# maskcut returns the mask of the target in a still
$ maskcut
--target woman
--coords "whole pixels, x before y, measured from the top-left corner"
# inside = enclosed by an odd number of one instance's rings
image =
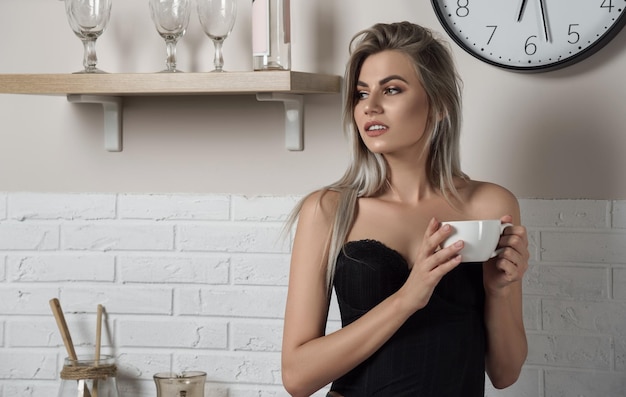
[[[459,169],[460,84],[449,50],[425,28],[405,22],[389,24],[378,24],[357,34],[350,44],[352,49],[345,76],[346,89],[345,124],[352,152],[351,163],[341,180],[304,198],[295,211],[298,221],[294,240],[283,337],[282,372],[284,386],[292,396],[308,396],[332,382],[330,395],[357,396],[483,396],[485,370],[494,386],[502,389],[516,382],[528,350],[522,317],[522,278],[529,258],[526,230],[520,225],[519,203],[509,191],[497,185],[471,180]],[[506,228],[499,242],[500,255],[484,263],[463,263],[461,241],[442,250],[441,245],[451,231],[442,220],[496,219],[516,225]],[[342,329],[325,336],[329,300],[334,285],[342,317]]]

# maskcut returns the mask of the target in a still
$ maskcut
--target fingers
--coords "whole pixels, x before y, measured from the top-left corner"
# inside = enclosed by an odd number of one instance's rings
[[[431,236],[438,230],[440,226],[440,222],[437,219],[433,217],[429,222],[425,233],[425,237],[427,238]]]
[[[414,306],[416,310],[425,306],[428,302],[436,286],[444,275],[456,267],[462,261],[459,252],[463,246],[463,242],[460,241],[445,248],[440,249],[441,245],[452,232],[452,228],[447,225],[441,226],[440,222],[433,218],[428,225],[422,243],[419,248],[411,270],[409,278],[403,287],[404,294],[408,296],[408,300]]]
[[[517,234],[513,235],[504,235],[500,238],[498,246],[501,248],[510,248],[518,252],[522,255],[528,254],[528,242],[525,236],[521,236]]]
[[[513,223],[513,217],[510,215],[505,215],[500,218],[501,223]]]
[[[459,240],[444,248],[438,249],[437,249],[429,259],[432,261],[432,268],[438,268],[445,273],[449,271],[461,262],[462,258],[460,252],[464,246],[464,241]],[[443,242],[452,234],[452,227],[449,225],[443,225],[438,231],[437,239],[434,242],[438,245],[435,247],[439,248]]]
[[[503,231],[498,244],[499,252],[496,258],[492,262],[495,267],[499,270],[506,281],[511,282],[521,279],[528,267],[528,262],[530,255],[528,249],[528,240],[527,231],[525,227],[521,225],[507,226]],[[505,215],[499,219],[503,223],[512,223],[513,219],[512,215]]]
[[[499,247],[511,247],[522,255],[527,257],[528,253],[528,238],[526,228],[522,226],[515,226],[511,227],[507,227],[501,236],[499,240]]]
[[[452,232],[452,228],[448,225],[442,225],[436,218],[432,218],[428,225],[423,241],[423,245],[427,255],[434,253]]]
[[[520,279],[526,271],[528,267],[528,258],[512,248],[506,248],[499,256],[495,264],[497,269],[504,273],[508,281],[515,281]]]
[[[528,240],[526,228],[522,226],[514,226],[512,227],[507,227],[500,239],[499,246],[502,247],[495,264],[498,269],[503,273],[506,280],[510,282],[516,281],[522,278],[528,267],[528,262],[530,255],[528,249]]]
[[[432,258],[434,265],[432,271],[436,273],[441,277],[450,271],[462,262],[462,257],[459,253],[463,246],[463,241],[458,241],[452,245],[441,250],[434,254]]]
[[[443,243],[452,233],[452,228],[448,225],[443,225],[434,218],[428,224],[421,247],[415,262],[416,264],[420,264],[425,270],[430,271],[436,268],[443,266],[442,271],[446,272],[450,270],[460,262],[460,258],[459,253],[463,247],[464,243],[459,241],[445,248],[440,248]]]

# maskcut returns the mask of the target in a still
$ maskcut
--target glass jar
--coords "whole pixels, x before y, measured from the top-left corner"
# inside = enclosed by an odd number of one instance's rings
[[[103,355],[97,361],[94,356],[80,356],[75,360],[68,357],[64,359],[64,365],[60,375],[61,379],[61,385],[59,390],[58,397],[119,397],[116,380],[117,369],[113,356]]]
[[[165,372],[155,374],[153,377],[156,384],[157,392],[157,397],[204,397],[204,387],[206,379],[206,373],[199,371],[190,371],[181,373]]]
[[[252,33],[253,55],[253,70],[291,70],[291,34],[290,11],[290,0],[252,0]]]

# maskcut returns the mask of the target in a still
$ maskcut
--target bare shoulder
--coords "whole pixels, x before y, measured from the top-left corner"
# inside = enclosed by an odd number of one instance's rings
[[[318,219],[322,220],[324,219],[328,221],[333,219],[339,202],[339,192],[324,189],[322,190],[318,190],[310,194],[303,199],[300,210],[300,216],[308,218],[312,217]]]
[[[469,180],[465,186],[460,191],[469,211],[475,218],[490,219],[498,219],[505,215],[510,215],[517,220],[519,219],[519,204],[517,199],[513,193],[500,185],[488,182]]]
[[[326,299],[326,265],[328,258],[328,243],[334,222],[336,210],[339,199],[339,193],[327,190],[320,190],[307,195],[300,204],[297,225],[292,247],[290,281],[290,285],[299,285],[298,289],[304,294],[303,284],[311,288],[315,285],[320,290],[308,291],[311,295],[315,294],[318,299]]]
[[[318,190],[304,197],[301,203],[298,212],[298,230],[312,228],[317,233],[322,233],[325,235],[330,231],[334,222],[336,211],[339,201],[339,192],[324,189]]]

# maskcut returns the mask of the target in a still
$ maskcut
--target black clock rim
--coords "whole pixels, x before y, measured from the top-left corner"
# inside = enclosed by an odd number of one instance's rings
[[[473,51],[462,41],[458,38],[451,27],[446,22],[443,11],[440,7],[438,0],[431,0],[431,4],[440,23],[450,38],[463,50],[477,59],[481,61],[505,70],[523,73],[534,73],[551,71],[563,68],[577,63],[589,57],[597,52],[612,40],[626,25],[626,7],[623,8],[620,15],[611,27],[591,45],[580,52],[574,55],[546,65],[536,65],[528,67],[506,65],[491,60]]]

